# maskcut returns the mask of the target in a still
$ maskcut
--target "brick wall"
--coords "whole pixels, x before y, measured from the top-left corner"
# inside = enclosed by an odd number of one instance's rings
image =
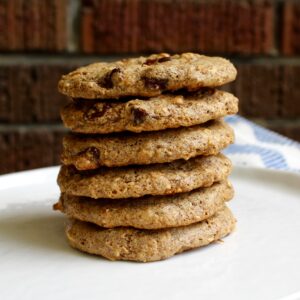
[[[109,60],[130,55],[163,51],[174,52],[195,51],[212,55],[216,54],[228,57],[236,64],[239,74],[237,81],[227,87],[240,98],[240,110],[242,114],[294,139],[300,140],[300,1],[265,0],[90,0],[0,0],[0,155],[1,159],[0,173],[58,164],[62,137],[64,130],[60,122],[59,109],[65,101],[64,97],[58,94],[56,86],[60,76],[77,66],[89,63],[96,60]]]

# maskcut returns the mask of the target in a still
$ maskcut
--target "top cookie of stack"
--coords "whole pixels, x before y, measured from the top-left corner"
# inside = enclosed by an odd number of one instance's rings
[[[235,79],[237,73],[235,68],[228,60],[218,57],[209,57],[193,53],[187,53],[171,56],[164,53],[162,54],[156,54],[146,57],[127,59],[111,63],[95,63],[79,69],[63,77],[59,83],[59,89],[62,93],[74,98],[96,99],[100,98],[105,99],[116,99],[127,96],[139,96],[148,97],[157,96],[167,91],[175,91],[181,89],[186,89],[189,91],[195,91],[202,87],[214,87],[223,85]]]
[[[57,179],[63,196],[55,207],[78,221],[71,223],[67,229],[67,235],[71,245],[84,251],[105,256],[110,259],[151,261],[165,258],[182,251],[207,244],[232,232],[235,221],[231,213],[223,204],[233,196],[233,189],[227,178],[231,170],[230,160],[218,153],[234,141],[233,130],[222,120],[224,116],[238,112],[238,99],[231,94],[214,88],[234,80],[237,72],[233,65],[226,59],[190,53],[171,55],[163,53],[139,58],[126,59],[111,63],[96,63],[76,70],[61,78],[58,90],[73,100],[62,109],[61,114],[65,126],[73,132],[64,138],[62,158],[63,166]],[[166,233],[169,237],[183,235],[176,247],[173,242],[165,240]],[[151,247],[154,235],[157,243],[161,243],[162,249]],[[84,222],[98,224],[94,228]],[[205,194],[210,200],[208,207]],[[98,242],[103,238],[106,242]]]

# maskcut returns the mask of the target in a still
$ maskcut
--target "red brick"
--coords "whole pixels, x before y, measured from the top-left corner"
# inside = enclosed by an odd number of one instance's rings
[[[273,49],[273,20],[274,8],[272,2],[262,0],[250,1],[221,0],[207,1],[196,1],[192,0],[180,1],[167,1],[155,0],[151,1],[135,0],[102,0],[86,1],[82,0],[81,19],[81,49],[87,53],[99,53],[103,54],[145,52],[156,52],[167,51],[171,52],[200,51],[215,53],[267,54],[271,53]]]
[[[1,1],[0,6],[0,28],[1,32],[0,45],[0,51],[28,51],[32,50],[45,51],[61,51],[66,50],[67,44],[67,40],[66,36],[67,30],[66,26],[67,14],[67,6],[68,0],[11,0],[7,1]]]
[[[7,20],[6,27],[7,41],[6,45],[3,46],[10,47],[9,50],[15,50],[22,49],[24,46],[24,29],[22,20],[23,18],[23,11],[22,7],[23,5],[23,1],[19,0],[21,1],[6,1],[6,22]],[[0,45],[0,49],[2,48]],[[4,50],[6,50],[5,47]]]
[[[293,118],[300,117],[300,66],[292,65],[286,65],[281,67],[282,76],[281,87],[281,93],[282,97],[281,104],[281,116],[288,118]]]
[[[94,40],[92,37],[92,24],[94,17],[94,11],[89,8],[84,8],[84,12],[82,18],[83,18],[82,23],[81,33],[81,37],[85,37],[84,43],[82,43],[83,51],[83,52],[88,53],[92,53],[94,48]]]
[[[300,66],[276,64],[266,61],[266,64],[237,64],[238,76],[236,81],[229,85],[228,89],[234,93],[240,100],[240,113],[248,117],[271,119],[284,117],[285,118],[295,118],[300,117]]]
[[[67,11],[67,7],[70,0],[54,0],[54,5],[55,19],[54,17],[55,25],[54,35],[56,38],[56,48],[60,51],[62,51],[66,49],[67,45],[67,20],[69,16],[68,17]]]
[[[5,2],[4,1],[0,1],[0,45],[3,45],[7,43],[7,36],[5,28],[6,24],[6,14],[7,14]]]
[[[4,130],[6,131],[0,130],[0,156],[5,159],[1,160],[0,171],[1,174],[11,172],[55,165],[59,163],[62,141],[62,137],[64,133],[63,129],[55,128],[37,128],[33,129],[23,128],[15,128],[17,129]]]
[[[74,68],[74,65],[65,66],[63,65],[40,65],[24,66],[15,65],[11,66],[0,66],[0,87],[1,91],[0,96],[0,122],[5,123],[31,123],[38,122],[42,123],[55,122],[60,122],[59,110],[66,101],[66,97],[58,93],[57,88],[57,84],[60,77]]]
[[[278,117],[279,107],[279,100],[280,94],[278,93],[280,86],[280,69],[278,66],[264,65],[241,64],[237,65],[238,71],[238,76],[236,81],[230,85],[232,92],[240,99],[240,113],[248,117],[274,118]]]
[[[300,15],[300,5],[299,1],[293,1],[289,0],[284,2],[283,14],[282,27],[282,49],[283,53],[287,55],[291,55],[300,54],[300,21],[299,23]]]
[[[37,0],[34,0],[30,1],[26,1],[24,2],[23,11],[24,17],[23,15],[23,20],[27,25],[27,27],[24,33],[24,41],[25,43],[24,48],[30,47],[30,46],[34,49],[38,48],[41,41],[40,33],[41,29],[39,29],[40,19],[41,19],[39,7],[39,1]],[[40,3],[42,2],[44,1],[40,1]]]

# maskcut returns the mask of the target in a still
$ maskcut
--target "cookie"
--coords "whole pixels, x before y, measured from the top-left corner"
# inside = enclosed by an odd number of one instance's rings
[[[207,245],[224,237],[233,231],[236,221],[229,208],[224,207],[213,216],[201,222],[185,226],[172,228],[153,230],[147,230],[123,227],[108,229],[103,228],[91,223],[79,221],[74,219],[70,220],[66,228],[66,236],[71,246],[84,252],[99,255],[111,260],[125,260],[147,262],[162,260],[187,250]]]
[[[183,226],[202,221],[211,216],[217,211],[224,206],[224,202],[230,200],[234,194],[232,186],[228,181],[223,181],[218,183],[214,183],[211,187],[201,188],[187,193],[183,193],[167,196],[146,196],[142,198],[126,199],[94,199],[63,194],[61,196],[59,202],[54,205],[54,209],[58,209],[69,217],[88,222],[94,223],[102,227],[108,228],[119,227],[133,227],[143,229],[156,229]]]
[[[111,167],[132,165],[134,164],[143,165],[169,162],[180,159],[188,160],[192,157],[203,155],[215,155],[234,141],[234,134],[232,129],[224,121],[211,121],[202,125],[175,129],[171,129],[159,132],[149,132],[140,134],[124,133],[116,135],[106,136],[93,136],[77,135],[71,134],[63,139],[63,150],[61,158],[63,164],[68,165],[73,165],[79,170],[87,170],[99,168],[101,166],[106,166]]]
[[[230,160],[221,154],[214,156],[200,156],[186,161],[180,160],[170,163],[149,165],[145,166],[135,166],[115,168],[108,168],[104,167],[93,171],[78,171],[74,166],[62,166],[58,176],[58,183],[62,193],[79,196],[84,196],[94,198],[111,198],[116,199],[120,198],[141,197],[145,195],[164,195],[191,191],[198,188],[211,186],[214,182],[224,180],[229,174],[232,168]]]
[[[72,101],[61,110],[61,116],[65,126],[74,132],[92,134],[98,133],[101,134],[125,131],[139,132],[148,131],[156,131],[171,128],[186,127],[201,124],[211,120],[223,117],[227,115],[238,113],[238,99],[229,93],[212,89],[203,88],[196,93],[180,95],[165,94],[147,99],[137,99],[129,100],[124,102],[120,101],[111,102],[105,101]]]
[[[116,99],[126,96],[141,96],[148,97],[157,96],[166,91],[175,91],[181,89],[185,89],[189,91],[194,91],[202,87],[214,87],[222,85],[234,80],[237,73],[235,68],[228,60],[218,57],[209,57],[193,53],[186,53],[179,55],[171,55],[163,53],[161,54],[155,54],[148,57],[131,58],[109,63],[105,62],[95,63],[78,69],[62,77],[58,86],[60,92],[66,95],[74,98],[95,99],[99,98],[104,99]]]

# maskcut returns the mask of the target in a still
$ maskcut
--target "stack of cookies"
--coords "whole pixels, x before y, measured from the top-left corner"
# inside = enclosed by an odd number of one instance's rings
[[[66,229],[67,239],[72,246],[82,251],[103,256],[112,260],[154,261],[161,260],[186,250],[206,245],[227,235],[234,229],[235,219],[225,203],[233,197],[233,189],[227,178],[232,168],[230,160],[219,152],[235,140],[233,131],[221,118],[227,115],[234,114],[238,111],[238,100],[232,94],[214,89],[235,79],[237,71],[230,62],[222,58],[187,53],[180,55],[161,54],[123,60],[110,63],[97,63],[78,69],[62,77],[58,90],[72,99],[62,110],[61,115],[65,126],[72,131],[63,141],[62,165],[58,178],[61,195],[59,202],[53,206],[67,215],[69,219]]]

